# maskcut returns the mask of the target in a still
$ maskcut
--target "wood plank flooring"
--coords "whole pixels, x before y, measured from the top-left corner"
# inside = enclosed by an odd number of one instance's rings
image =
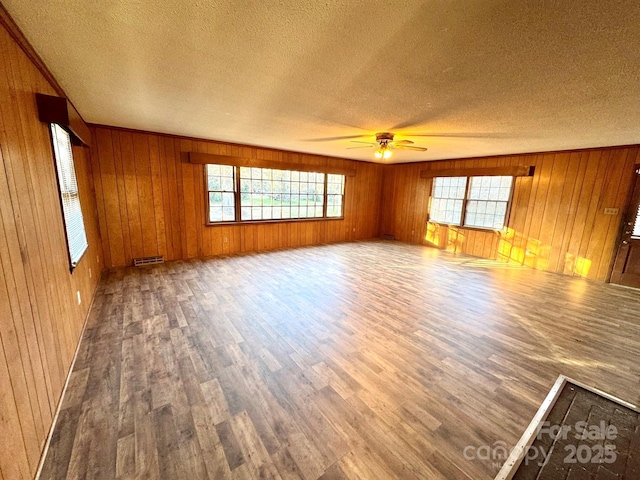
[[[488,460],[466,460],[463,449],[502,442],[514,446],[558,375],[562,373],[632,402],[640,402],[640,292],[474,258],[455,256],[431,248],[394,242],[375,241],[332,245],[231,257],[177,262],[152,267],[111,270],[103,275],[42,474],[43,479],[84,478],[242,479],[253,478],[491,479],[500,466]]]

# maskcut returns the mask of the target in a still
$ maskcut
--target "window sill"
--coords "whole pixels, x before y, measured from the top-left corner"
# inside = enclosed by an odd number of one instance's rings
[[[252,220],[240,221],[214,222],[206,222],[204,226],[212,227],[227,226],[231,225],[235,226],[240,225],[251,225],[266,224],[287,223],[310,222],[327,221],[344,220],[344,217],[315,217],[313,218],[289,219]]]
[[[485,227],[467,226],[463,226],[455,224],[449,224],[441,222],[431,221],[433,220],[427,220],[427,223],[430,223],[442,226],[459,228],[462,229],[475,231],[488,232],[501,233],[505,230],[506,226],[500,229],[496,229]]]

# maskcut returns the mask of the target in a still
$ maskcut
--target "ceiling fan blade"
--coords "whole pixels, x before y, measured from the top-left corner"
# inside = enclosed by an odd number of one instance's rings
[[[396,144],[396,145],[403,144],[413,144],[414,142],[410,140],[406,140],[407,139],[403,140],[397,141],[392,142]]]
[[[431,137],[454,138],[501,138],[505,136],[503,134],[483,133],[429,133],[425,134],[415,133],[410,133],[406,136],[421,137]]]
[[[417,151],[427,151],[427,149],[426,147],[422,147],[407,145],[396,145],[397,150],[398,149],[401,149]]]
[[[367,148],[371,148],[375,146],[376,145],[364,145],[362,146],[348,147],[345,149],[352,149]]]
[[[377,143],[373,142],[367,142],[355,140],[351,140],[352,143],[361,143],[371,145],[377,145]]]
[[[355,138],[359,138],[366,137],[369,135],[346,135],[348,136],[343,136],[325,137],[319,138],[303,139],[303,141],[314,142],[322,142],[329,141],[346,140]]]

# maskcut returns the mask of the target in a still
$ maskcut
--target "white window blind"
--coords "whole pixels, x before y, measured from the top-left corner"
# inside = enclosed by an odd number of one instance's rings
[[[51,129],[60,195],[64,218],[71,269],[75,268],[78,262],[88,247],[74,166],[70,135],[57,124],[51,124]]]
[[[640,207],[639,205],[638,209],[632,235],[634,237],[640,237]]]

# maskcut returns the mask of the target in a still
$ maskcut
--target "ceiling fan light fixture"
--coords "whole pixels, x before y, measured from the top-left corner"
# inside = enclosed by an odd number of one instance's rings
[[[379,159],[387,159],[391,157],[392,153],[390,149],[388,148],[387,144],[382,144],[378,150],[374,153],[375,157]]]

